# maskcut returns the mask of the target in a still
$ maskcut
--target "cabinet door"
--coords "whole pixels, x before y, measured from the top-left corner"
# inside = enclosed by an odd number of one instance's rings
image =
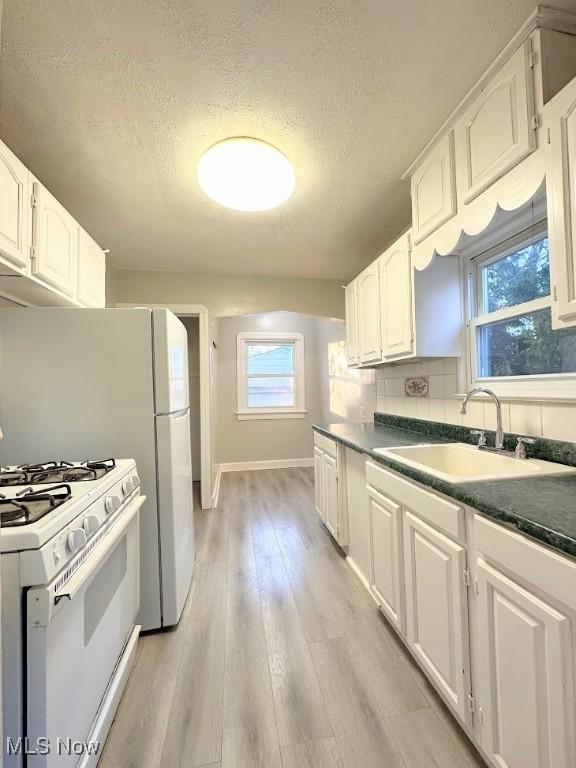
[[[464,578],[466,571],[466,549],[432,528],[407,510],[404,517],[404,547],[406,590],[407,638],[414,653],[431,678],[434,684],[463,721],[468,722],[470,717],[467,706],[467,697],[470,692],[470,668],[469,661],[467,591]]]
[[[82,228],[78,228],[78,301],[88,307],[105,307],[105,253]]]
[[[400,506],[368,485],[368,499],[370,524],[371,560],[370,587],[378,602],[381,609],[392,623],[402,632],[404,624],[403,595],[403,569],[401,549],[402,511]]]
[[[20,271],[24,271],[28,263],[29,241],[29,217],[30,203],[29,172],[25,167],[1,141],[0,143],[0,258],[7,261],[9,265],[16,267]]]
[[[360,363],[372,363],[381,361],[380,316],[379,285],[378,264],[377,260],[361,273],[357,279],[358,290],[357,297],[357,303],[359,334]]]
[[[314,472],[315,494],[315,510],[323,521],[325,516],[324,509],[324,478],[323,463],[324,453],[319,448],[315,447],[314,450]]]
[[[546,183],[547,197],[549,246],[552,276],[554,291],[553,319],[557,327],[576,324],[576,78],[558,94],[546,107],[546,118],[550,140],[547,146],[547,178]]]
[[[337,464],[337,460],[324,453],[323,459],[324,489],[324,521],[326,526],[334,538],[338,541],[339,529],[338,479]]]
[[[409,234],[407,233],[382,255],[378,260],[380,284],[380,316],[382,351],[382,358],[394,357],[411,353],[413,344],[412,303],[412,272]]]
[[[413,224],[414,242],[419,243],[449,219],[456,213],[456,184],[454,174],[454,146],[453,133],[451,130],[430,152],[411,178],[412,220]]]
[[[345,288],[345,309],[346,331],[347,361],[349,366],[357,366],[360,361],[359,355],[358,334],[357,290],[357,283],[354,281]]]
[[[458,169],[458,193],[461,202],[468,203],[522,160],[536,148],[536,131],[533,121],[534,110],[531,59],[531,41],[527,40],[516,52],[492,80],[479,94],[455,126],[456,138],[456,165]]]
[[[34,182],[35,207],[34,212],[33,240],[34,250],[32,266],[33,275],[69,296],[75,296],[77,292],[78,238],[78,224],[57,200],[40,183]]]
[[[574,639],[569,618],[565,615],[511,580],[479,558],[477,562],[478,600],[477,642],[479,657],[477,689],[477,701],[482,718],[481,744],[496,765],[502,768],[570,768],[575,765],[574,746],[575,732],[573,695],[574,677],[572,658]]]

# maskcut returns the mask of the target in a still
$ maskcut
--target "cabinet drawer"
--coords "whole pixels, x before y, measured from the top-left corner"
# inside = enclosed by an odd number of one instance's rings
[[[499,564],[530,584],[537,585],[540,590],[557,599],[569,608],[576,610],[576,561],[544,547],[491,521],[476,513],[474,517],[474,543],[476,550],[480,552],[489,560]]]
[[[391,472],[372,462],[367,462],[366,469],[367,482],[381,492],[405,506],[439,530],[444,532],[453,538],[464,541],[465,537],[465,516],[463,508],[435,494],[428,492],[411,481],[404,480]]]
[[[314,445],[321,449],[323,451],[330,456],[335,459],[337,458],[337,446],[336,442],[322,435],[317,432],[314,432]]]

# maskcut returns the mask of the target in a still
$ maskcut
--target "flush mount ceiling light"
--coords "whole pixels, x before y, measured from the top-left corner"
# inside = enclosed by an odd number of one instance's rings
[[[295,177],[293,168],[286,156],[273,146],[261,140],[245,137],[237,137],[224,140],[212,146],[202,155],[198,167],[198,180],[205,193],[216,202],[226,207],[241,211],[265,211],[278,206],[284,202],[292,195],[295,184]]]

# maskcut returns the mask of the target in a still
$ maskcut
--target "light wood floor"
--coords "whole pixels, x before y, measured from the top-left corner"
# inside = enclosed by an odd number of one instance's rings
[[[222,481],[220,508],[196,512],[197,562],[194,585],[178,628],[141,637],[137,661],[110,733],[100,764],[102,768],[432,768],[479,768],[483,763],[397,640],[319,522],[313,508],[313,471],[294,469],[225,474]]]

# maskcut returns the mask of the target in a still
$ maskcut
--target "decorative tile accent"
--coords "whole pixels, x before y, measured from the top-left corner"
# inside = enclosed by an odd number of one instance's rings
[[[405,393],[407,397],[413,397],[420,398],[429,396],[429,380],[428,376],[418,376],[418,377],[405,378]]]

